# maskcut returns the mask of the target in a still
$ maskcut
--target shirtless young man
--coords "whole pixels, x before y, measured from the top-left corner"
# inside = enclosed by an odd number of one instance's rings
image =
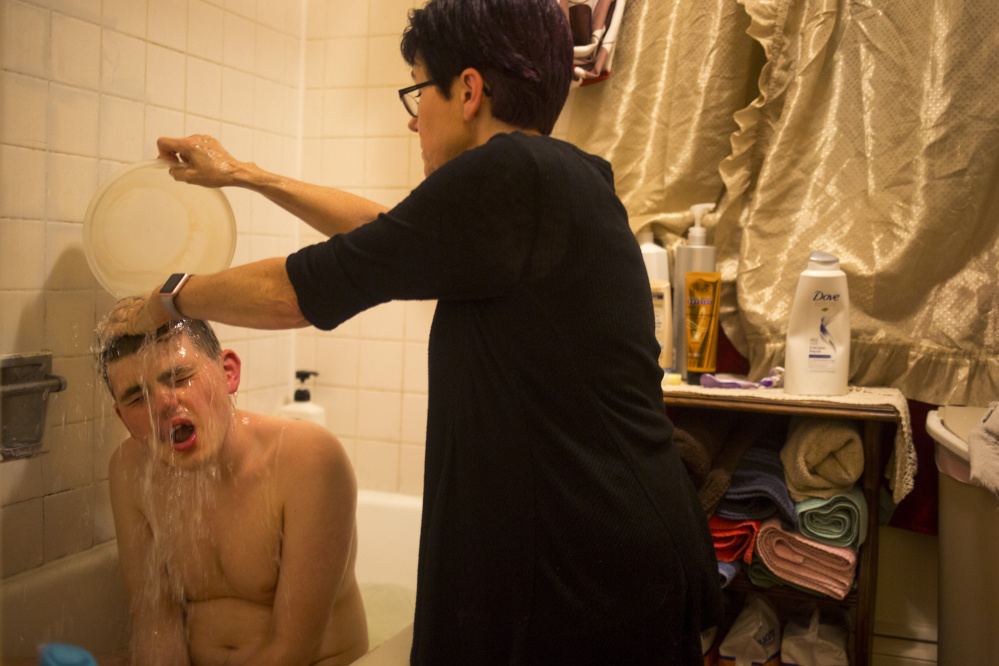
[[[210,327],[202,321],[184,320],[163,326],[153,337],[124,336],[105,341],[98,352],[101,370],[114,400],[114,408],[130,434],[113,455],[110,465],[110,489],[121,566],[132,613],[131,663],[137,666],[348,664],[367,652],[368,640],[364,608],[354,573],[357,544],[355,522],[356,488],[352,467],[339,441],[326,430],[314,424],[254,414],[235,409],[232,398],[240,382],[240,360],[232,350],[223,351]]]

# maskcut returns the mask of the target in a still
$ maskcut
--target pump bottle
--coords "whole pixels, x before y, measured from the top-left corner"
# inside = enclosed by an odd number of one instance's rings
[[[654,242],[653,232],[650,224],[641,229],[637,235],[650,283],[655,321],[655,334],[660,346],[659,365],[665,370],[670,370],[673,365],[673,347],[671,327],[672,321],[668,252]]]
[[[696,204],[690,208],[694,216],[694,225],[688,231],[688,241],[686,245],[679,245],[676,249],[673,289],[673,324],[672,329],[674,344],[673,352],[674,372],[679,372],[684,380],[688,380],[687,360],[687,315],[686,274],[694,272],[705,273],[712,273],[716,272],[717,253],[716,248],[707,244],[707,231],[703,226],[703,215],[714,208],[714,204]]]
[[[321,405],[311,402],[311,394],[305,384],[311,377],[319,375],[316,371],[298,370],[295,378],[300,382],[300,386],[294,393],[294,401],[283,406],[280,412],[282,417],[313,422],[325,427],[327,423],[325,410]]]
[[[810,254],[806,270],[801,273],[791,311],[786,340],[784,389],[788,395],[841,395],[847,393],[850,358],[850,309],[846,275],[840,268],[838,257],[825,252],[817,251]]]

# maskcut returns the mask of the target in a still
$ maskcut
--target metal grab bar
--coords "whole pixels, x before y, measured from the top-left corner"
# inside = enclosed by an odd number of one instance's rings
[[[0,396],[16,396],[27,395],[36,393],[61,392],[67,388],[67,382],[63,377],[56,375],[46,375],[44,379],[16,384],[12,384],[0,386]]]

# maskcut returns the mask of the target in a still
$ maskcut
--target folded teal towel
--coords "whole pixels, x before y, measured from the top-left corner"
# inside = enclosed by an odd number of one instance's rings
[[[798,519],[798,527],[801,534],[823,543],[841,547],[849,547],[856,551],[866,538],[868,523],[868,511],[862,490],[856,486],[848,492],[827,498],[810,498],[796,504],[795,508]]]

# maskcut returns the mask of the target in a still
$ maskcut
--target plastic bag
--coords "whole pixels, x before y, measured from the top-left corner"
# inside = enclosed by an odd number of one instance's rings
[[[813,604],[806,607],[789,619],[784,631],[781,647],[782,662],[784,666],[848,666],[847,645],[847,628],[838,623],[829,621],[821,616],[818,607]]]
[[[781,629],[777,614],[770,602],[760,595],[749,595],[743,608],[719,647],[719,665],[733,664],[737,666],[781,666]]]
[[[718,666],[718,643],[717,639],[719,627],[715,626],[701,632],[700,636],[703,661],[703,666]]]

